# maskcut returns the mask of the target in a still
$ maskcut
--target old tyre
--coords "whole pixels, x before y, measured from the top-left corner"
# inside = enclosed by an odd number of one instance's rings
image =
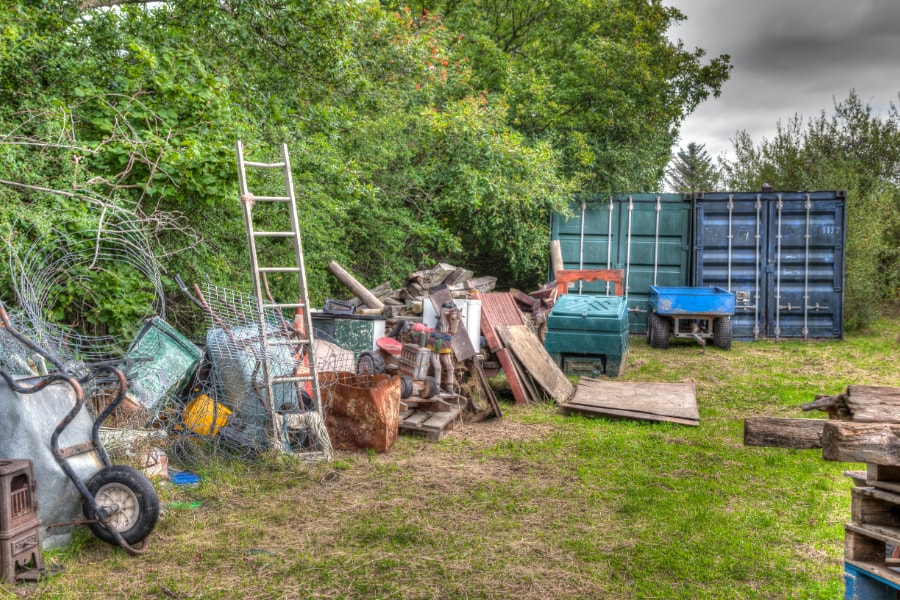
[[[385,372],[385,364],[383,356],[378,352],[367,352],[369,351],[360,353],[357,362],[357,374],[380,374]]]
[[[405,399],[409,397],[413,394],[414,390],[414,385],[413,380],[410,376],[402,375],[401,378],[401,391],[400,395],[401,399]]]
[[[127,544],[132,545],[142,542],[154,529],[160,514],[160,505],[156,491],[151,482],[141,473],[135,469],[121,465],[115,465],[103,469],[93,476],[86,486],[98,505],[110,512],[109,525],[115,528]],[[99,518],[85,503],[82,510],[87,518],[94,521],[88,526],[96,536],[109,544],[118,545],[118,540],[102,523],[96,522]]]
[[[731,349],[733,336],[732,321],[730,317],[716,319],[713,325],[713,343],[716,348],[726,350]]]
[[[650,344],[651,348],[664,349],[668,348],[671,327],[671,323],[668,319],[661,317],[655,313],[648,314],[648,327],[650,330]]]

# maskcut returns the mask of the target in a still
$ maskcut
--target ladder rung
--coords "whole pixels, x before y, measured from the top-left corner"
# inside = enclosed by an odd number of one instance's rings
[[[290,237],[295,237],[295,234],[292,232],[263,232],[255,231],[253,233],[254,237],[281,237],[285,238]]]
[[[258,162],[244,161],[244,166],[254,167],[261,168],[282,168],[286,166],[286,162],[270,163],[264,163]]]
[[[311,381],[313,380],[312,376],[279,376],[270,378],[273,384],[280,383],[298,383]]]
[[[297,338],[293,339],[266,340],[266,346],[289,346],[294,345],[299,346],[303,345],[307,346],[310,344],[310,340],[305,338]]]
[[[300,272],[301,270],[296,267],[261,267],[257,270],[262,273],[287,273]]]
[[[304,308],[306,307],[305,303],[281,304],[276,303],[274,304],[264,304],[261,306],[265,309],[272,309],[277,308],[281,309],[286,308],[290,309],[291,308],[295,309],[300,308]]]
[[[265,202],[288,202],[292,201],[292,198],[287,196],[252,196],[254,201]]]

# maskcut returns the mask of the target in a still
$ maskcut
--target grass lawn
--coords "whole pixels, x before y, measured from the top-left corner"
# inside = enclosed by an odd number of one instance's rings
[[[850,481],[842,472],[863,466],[823,461],[820,451],[743,447],[743,419],[750,416],[826,418],[824,413],[803,413],[798,407],[820,393],[837,394],[849,384],[900,385],[900,317],[880,322],[871,334],[850,336],[844,341],[736,343],[731,351],[704,349],[692,342],[674,342],[668,350],[651,350],[642,339],[634,337],[624,381],[695,382],[701,421],[699,427],[561,416],[551,404],[521,407],[505,402],[503,420],[463,425],[438,444],[403,434],[389,454],[338,453],[334,463],[319,465],[216,464],[201,472],[204,481],[197,487],[158,486],[165,511],[145,556],[133,558],[84,534],[66,550],[45,553],[45,562],[64,565],[65,571],[37,585],[0,586],[0,598],[441,598],[660,598],[707,599],[843,598],[843,524],[850,519]]]

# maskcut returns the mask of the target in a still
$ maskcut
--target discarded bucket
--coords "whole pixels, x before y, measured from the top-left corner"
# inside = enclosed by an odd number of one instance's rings
[[[186,405],[182,417],[185,425],[192,431],[201,435],[217,435],[219,428],[226,424],[232,411],[223,405],[214,401],[206,393],[197,396]]]

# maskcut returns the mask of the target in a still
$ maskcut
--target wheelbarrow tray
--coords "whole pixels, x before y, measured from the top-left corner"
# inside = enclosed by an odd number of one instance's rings
[[[714,316],[733,316],[735,309],[735,297],[734,293],[720,287],[663,287],[651,285],[649,289],[649,304],[652,310],[660,315],[667,316],[695,315]]]
[[[32,461],[39,505],[38,515],[42,523],[41,532],[42,545],[46,547],[67,544],[71,537],[71,527],[47,528],[49,526],[83,519],[82,508],[82,496],[53,455],[49,441],[58,424],[76,404],[76,397],[72,387],[63,382],[54,383],[33,394],[19,394],[9,387],[4,380],[0,379],[0,456],[13,459],[28,459]],[[85,405],[62,433],[59,440],[60,449],[66,454],[69,465],[82,481],[89,481],[104,465],[97,449],[91,446],[93,421]],[[18,376],[15,381],[26,384],[38,379]]]

